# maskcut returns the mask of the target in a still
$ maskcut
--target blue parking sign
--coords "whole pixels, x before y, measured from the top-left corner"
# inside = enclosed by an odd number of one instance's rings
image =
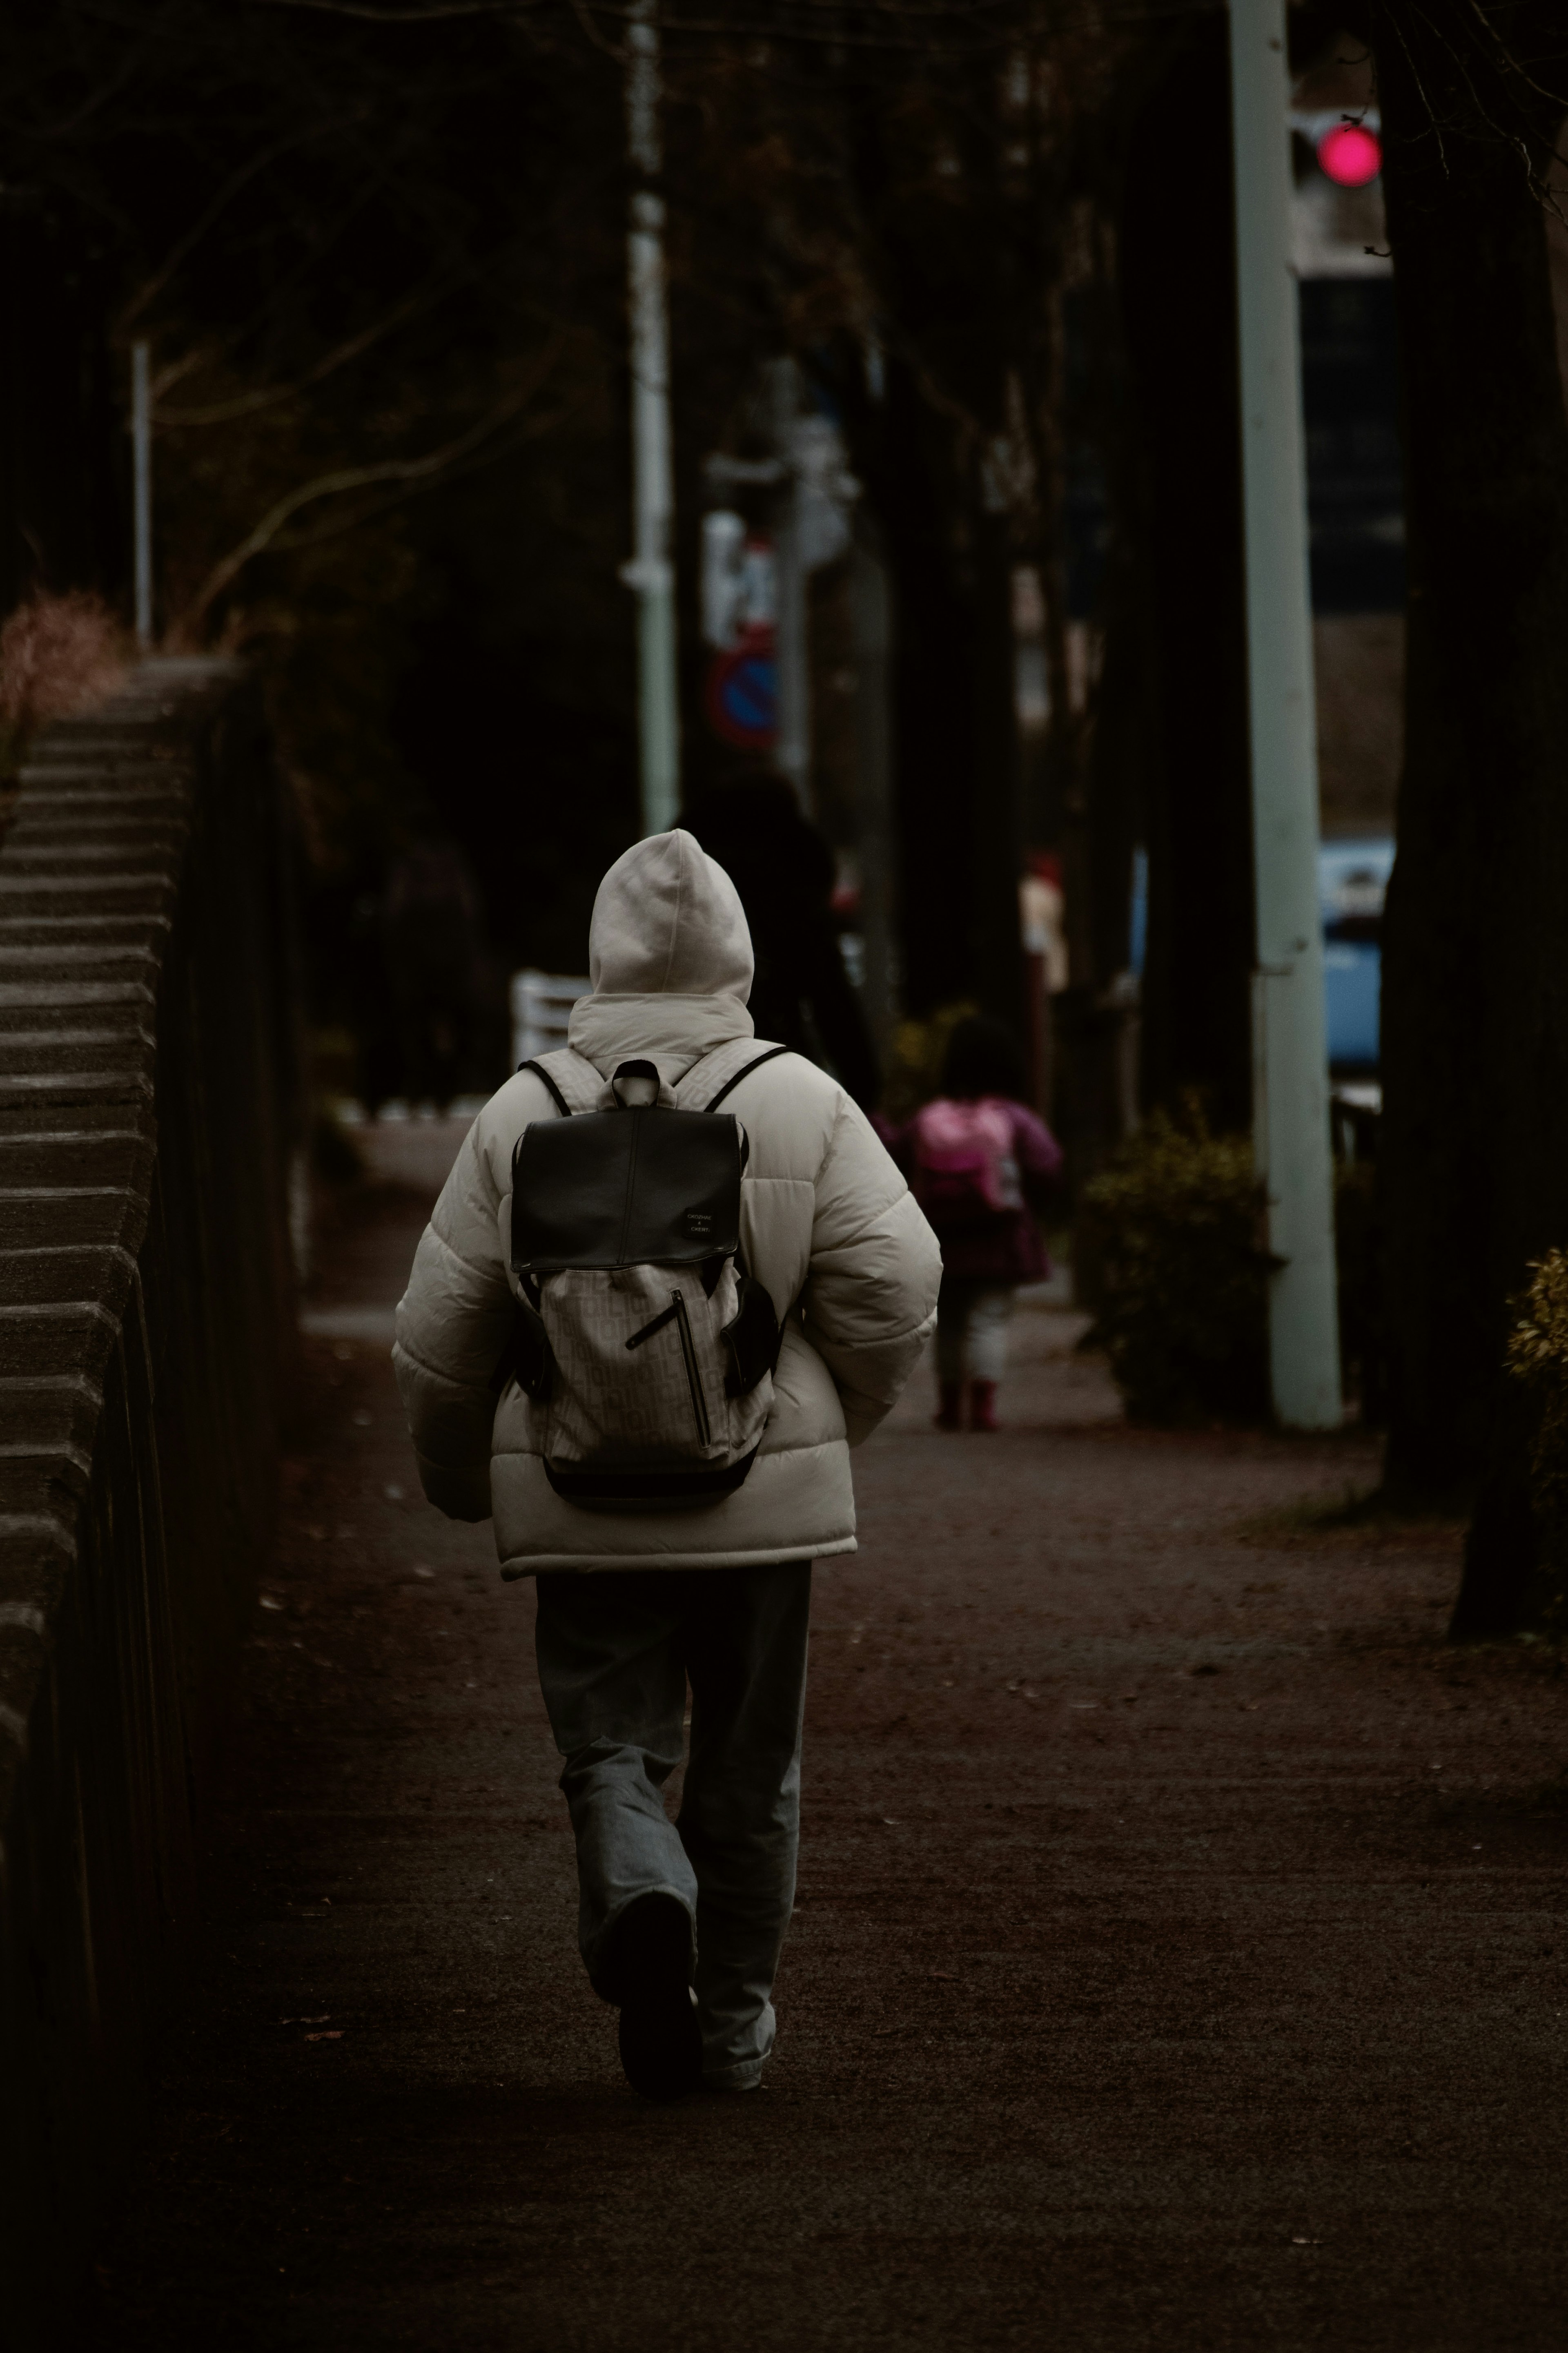
[[[777,682],[776,665],[771,642],[743,644],[718,656],[710,668],[705,702],[710,724],[721,739],[741,749],[765,750],[774,744],[777,728]]]

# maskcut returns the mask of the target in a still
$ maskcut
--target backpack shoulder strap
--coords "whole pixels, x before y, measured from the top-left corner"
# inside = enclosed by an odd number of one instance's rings
[[[571,1116],[571,1109],[555,1080],[539,1059],[531,1059],[518,1064],[518,1073],[531,1071],[540,1078],[552,1100],[560,1115],[565,1117]]]
[[[791,1051],[785,1045],[770,1046],[724,1081],[718,1092],[705,1107],[708,1112],[715,1112],[733,1088],[762,1066]]]
[[[572,1049],[567,1047],[520,1063],[519,1071],[530,1071],[539,1077],[552,1098],[561,1117],[595,1110],[603,1084],[596,1071]]]
[[[792,1050],[786,1047],[749,1039],[730,1040],[705,1056],[686,1073],[676,1090],[676,1102],[679,1108],[715,1112],[735,1086],[763,1064]]]

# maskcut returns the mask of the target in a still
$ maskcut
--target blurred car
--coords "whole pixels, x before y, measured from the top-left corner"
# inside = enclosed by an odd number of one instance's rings
[[[1319,852],[1319,901],[1323,928],[1327,1046],[1330,1069],[1337,1077],[1375,1076],[1380,1052],[1381,928],[1384,898],[1396,847],[1392,838],[1378,836],[1322,843]],[[1133,861],[1130,969],[1142,978],[1147,931],[1148,864],[1145,850],[1138,849]]]
[[[1380,1029],[1381,931],[1385,892],[1395,853],[1392,838],[1369,837],[1325,842],[1319,851],[1319,900],[1322,923],[1328,1060],[1333,1074],[1375,1073],[1379,1063]]]

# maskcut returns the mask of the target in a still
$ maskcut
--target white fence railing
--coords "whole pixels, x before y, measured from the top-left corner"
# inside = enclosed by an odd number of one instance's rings
[[[513,975],[510,985],[513,1071],[524,1060],[566,1045],[570,1014],[577,1000],[590,993],[591,984],[586,977],[564,976],[527,969]]]

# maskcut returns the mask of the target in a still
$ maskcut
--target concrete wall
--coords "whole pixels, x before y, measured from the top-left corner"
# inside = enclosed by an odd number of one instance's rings
[[[141,2127],[154,2032],[176,1987],[192,1913],[194,1830],[272,1525],[279,1411],[290,1362],[294,1304],[286,1205],[297,1096],[285,855],[274,773],[255,687],[231,663],[162,660],[144,663],[115,702],[39,737],[0,849],[0,2342],[12,2353],[58,2342],[61,2313]]]

